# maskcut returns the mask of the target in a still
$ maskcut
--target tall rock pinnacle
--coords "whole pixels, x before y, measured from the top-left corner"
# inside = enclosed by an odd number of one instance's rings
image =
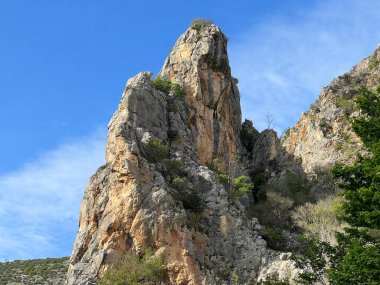
[[[241,115],[239,91],[236,85],[238,81],[232,77],[227,52],[227,39],[218,26],[209,24],[197,29],[191,27],[179,38],[165,62],[160,75],[180,84],[186,89],[186,98],[189,108],[189,120],[192,124],[199,158],[203,164],[211,162],[213,158],[218,157],[224,164],[237,153],[241,123]]]
[[[232,201],[225,186],[221,184],[215,172],[204,165],[217,157],[224,168],[239,150],[241,114],[236,80],[231,77],[226,48],[226,38],[216,25],[207,24],[189,28],[178,40],[159,75],[172,82],[164,81],[165,88],[161,88],[151,78],[153,73],[143,72],[128,80],[119,105],[109,124],[106,151],[106,163],[90,179],[81,206],[78,232],[69,266],[67,285],[90,285],[108,269],[119,266],[128,250],[141,255],[150,247],[156,255],[163,256],[170,284],[207,285],[217,285],[230,284],[234,274],[238,274],[243,282],[247,283],[258,278],[260,271],[271,271],[271,264],[285,263],[283,273],[275,272],[281,278],[291,271],[287,260],[278,260],[278,254],[268,249],[266,243],[258,233],[259,226],[257,220],[246,218],[244,206],[238,201]],[[174,82],[184,96],[179,96],[168,90],[173,87]]]

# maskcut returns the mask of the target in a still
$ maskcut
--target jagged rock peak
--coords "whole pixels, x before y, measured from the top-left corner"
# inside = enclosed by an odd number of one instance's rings
[[[106,151],[106,163],[90,178],[81,206],[78,232],[69,266],[67,285],[91,285],[109,269],[120,265],[127,250],[142,254],[150,247],[156,254],[164,257],[166,270],[171,284],[206,285],[230,285],[234,274],[238,274],[243,284],[263,278],[272,272],[279,261],[284,269],[276,272],[280,279],[293,273],[292,262],[267,248],[265,240],[258,233],[259,225],[257,219],[248,218],[243,205],[238,201],[232,201],[225,186],[221,184],[214,171],[203,165],[217,157],[222,165],[227,165],[228,161],[239,151],[240,143],[241,114],[237,81],[231,77],[226,49],[227,39],[216,25],[208,24],[191,26],[178,40],[165,63],[160,75],[182,86],[185,91],[184,97],[167,94],[155,85],[149,72],[142,72],[128,81],[119,105],[109,124]]]
[[[203,22],[199,24],[192,24],[185,33],[180,36],[166,60],[159,75],[167,78],[183,86],[186,91],[186,101],[189,107],[189,120],[193,125],[192,129],[196,139],[196,145],[200,161],[204,164],[211,162],[213,158],[218,157],[223,165],[237,153],[240,146],[241,112],[239,91],[237,87],[237,80],[232,77],[227,52],[227,39],[219,27],[213,24]]]

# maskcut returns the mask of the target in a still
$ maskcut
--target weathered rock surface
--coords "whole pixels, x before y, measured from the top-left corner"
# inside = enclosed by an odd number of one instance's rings
[[[270,129],[266,129],[258,135],[255,141],[252,151],[251,167],[250,168],[251,172],[254,174],[261,172],[271,172],[277,169],[282,152],[281,148],[281,144],[277,136],[276,132]]]
[[[237,153],[241,144],[239,139],[241,122],[239,95],[235,80],[231,76],[226,49],[226,38],[216,25],[207,25],[198,31],[190,28],[181,36],[166,61],[160,74],[183,86],[186,92],[185,99],[174,97],[157,90],[152,86],[151,73],[142,72],[129,80],[117,110],[110,122],[106,153],[106,165],[99,168],[88,184],[80,210],[79,229],[70,262],[67,285],[78,285],[91,284],[108,269],[120,263],[126,251],[132,250],[137,253],[143,253],[149,248],[154,249],[156,255],[163,255],[171,284],[216,285],[230,284],[234,274],[238,275],[240,284],[247,284],[256,280],[281,277],[288,278],[295,272],[291,261],[276,252],[269,250],[259,233],[257,219],[249,219],[245,214],[245,209],[239,201],[231,201],[225,188],[219,181],[215,173],[204,165],[217,157],[226,168],[229,159]],[[148,147],[151,138],[158,139],[169,147],[170,155],[153,163],[149,158]],[[173,179],[178,176],[187,183],[185,187],[175,187]],[[194,205],[194,200],[186,201],[187,195],[197,195],[199,205]]]
[[[302,117],[292,129],[283,144],[287,152],[292,154],[301,161],[302,166],[307,173],[312,173],[319,168],[328,168],[338,162],[343,163],[350,163],[355,161],[357,151],[363,151],[363,147],[361,141],[352,131],[348,118],[356,115],[353,100],[358,91],[359,87],[363,85],[371,89],[379,85],[380,70],[379,66],[380,52],[379,47],[373,55],[365,59],[354,67],[351,71],[333,80],[329,86],[323,89],[318,99],[308,112],[302,114]]]
[[[191,125],[192,134],[195,139],[196,148],[201,164],[211,163],[213,158],[218,157],[222,165],[228,165],[228,160],[236,155],[240,146],[241,112],[239,91],[237,87],[237,79],[232,77],[227,54],[227,39],[218,27],[214,25],[207,25],[199,30],[190,28],[179,38],[165,62],[160,75],[168,78],[172,81],[180,83],[186,90],[186,102],[189,108],[188,121]]]

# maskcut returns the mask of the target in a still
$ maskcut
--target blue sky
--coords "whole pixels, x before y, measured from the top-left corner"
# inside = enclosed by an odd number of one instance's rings
[[[300,116],[317,97],[321,88],[365,57],[371,54],[380,41],[380,2],[370,0],[288,1],[154,1],[56,0],[0,0],[0,130],[2,134],[0,142],[0,238],[0,260],[69,256],[76,231],[80,201],[88,179],[104,161],[104,147],[107,124],[116,108],[127,79],[141,71],[158,72],[175,41],[195,17],[212,18],[228,36],[230,60],[233,74],[238,78],[244,117],[250,118],[261,131],[265,127],[268,112],[274,119],[274,126],[279,133],[288,126],[292,126]]]

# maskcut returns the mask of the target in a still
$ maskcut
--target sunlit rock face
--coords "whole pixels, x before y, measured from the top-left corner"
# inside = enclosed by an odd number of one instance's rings
[[[170,284],[209,285],[230,284],[235,276],[239,276],[239,283],[246,284],[265,278],[289,278],[297,273],[292,262],[285,256],[268,249],[259,232],[261,228],[256,219],[248,217],[245,207],[237,200],[231,200],[226,187],[221,184],[214,171],[206,166],[216,157],[225,170],[241,148],[240,138],[241,118],[237,80],[232,77],[228,62],[226,38],[218,27],[212,24],[207,24],[198,29],[190,28],[178,39],[159,75],[181,85],[185,92],[183,97],[176,96],[173,92],[165,93],[156,89],[150,72],[140,73],[128,81],[120,103],[108,126],[108,137],[106,149],[106,163],[91,177],[84,195],[80,211],[79,229],[72,254],[66,285],[95,284],[97,278],[107,270],[119,265],[128,250],[142,255],[149,248],[164,258]]]
[[[186,102],[189,107],[188,118],[195,141],[196,149],[200,160],[202,164],[210,163],[214,157],[218,157],[223,165],[228,165],[228,160],[236,155],[240,146],[239,137],[241,126],[241,113],[239,92],[236,79],[232,77],[227,52],[227,39],[218,26],[208,25],[199,30],[189,28],[178,40],[165,62],[160,75],[168,78],[172,81],[182,84],[186,91]]]
[[[318,100],[311,106],[310,110],[302,114],[300,119],[294,127],[290,129],[289,135],[284,142],[283,145],[287,152],[293,154],[301,163],[304,170],[308,173],[313,173],[319,169],[324,168],[329,168],[336,163],[352,163],[356,158],[356,152],[363,152],[363,146],[359,138],[352,130],[349,119],[358,115],[354,106],[354,100],[361,86],[365,86],[370,89],[374,89],[379,85],[380,71],[380,50],[377,49],[374,54],[365,59],[354,67],[347,73],[333,80],[329,86],[323,88]]]

